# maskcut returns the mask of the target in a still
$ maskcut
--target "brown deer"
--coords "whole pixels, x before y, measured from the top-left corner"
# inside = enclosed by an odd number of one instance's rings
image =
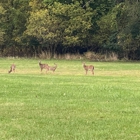
[[[46,69],[46,73],[49,69],[49,68],[48,64],[42,64],[40,61],[39,64],[41,71],[41,73],[43,69]]]
[[[49,66],[49,70],[54,72],[56,70],[57,66],[54,62],[54,64],[56,66]]]
[[[13,63],[10,67],[10,71],[9,69],[8,73],[15,72],[16,65],[14,64]]]
[[[85,65],[85,63],[83,63],[83,67],[85,70],[87,75],[87,73],[89,69],[94,76],[94,66],[92,65]]]

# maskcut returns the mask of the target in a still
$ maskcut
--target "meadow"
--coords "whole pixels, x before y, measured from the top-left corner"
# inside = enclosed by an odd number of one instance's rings
[[[58,67],[54,73],[50,71],[47,74],[44,69],[41,74],[37,59],[16,59],[0,58],[0,136],[1,140],[133,140],[140,140],[140,62],[97,62],[85,61],[86,64],[93,64],[95,68],[93,77],[89,71],[86,76],[82,65],[82,60],[40,60],[44,63],[47,63],[53,66],[55,62]],[[8,71],[12,63],[16,63],[16,72],[8,74]]]

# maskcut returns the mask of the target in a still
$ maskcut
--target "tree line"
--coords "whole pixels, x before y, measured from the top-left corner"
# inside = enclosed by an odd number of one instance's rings
[[[49,52],[53,58],[54,54],[59,54],[72,53],[74,54],[79,53],[83,53],[87,51],[92,51],[96,53],[106,54],[112,52],[118,55],[118,58],[125,58],[135,60],[140,60],[140,4],[139,0],[73,0],[0,0],[0,56],[37,56],[43,52]]]

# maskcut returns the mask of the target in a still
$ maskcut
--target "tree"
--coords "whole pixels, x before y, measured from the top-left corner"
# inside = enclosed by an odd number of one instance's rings
[[[16,55],[14,54],[17,53],[17,56],[21,48],[22,43],[21,41],[22,35],[24,31],[26,28],[26,26],[25,26],[28,15],[28,12],[25,10],[28,10],[28,4],[29,0],[1,0],[2,3],[1,4],[4,9],[5,9],[4,18],[6,20],[3,20],[2,25],[3,30],[5,33],[4,38],[4,42],[5,42],[3,46],[7,53],[7,54],[12,52],[12,55]]]
[[[3,27],[3,22],[5,21],[4,14],[5,16],[5,11],[3,7],[0,5],[0,44],[1,46],[4,42],[4,35],[5,33]]]
[[[89,9],[85,11],[83,8],[79,7],[79,3],[73,4],[66,4],[56,3],[56,1],[53,5],[49,5],[46,10],[46,8],[39,10],[38,10],[31,12],[27,26],[27,29],[25,33],[27,35],[32,36],[38,39],[38,40],[42,45],[42,47],[46,46],[46,50],[50,51],[53,57],[53,55],[59,43],[63,46],[71,46],[84,45],[84,41],[87,37],[88,31],[91,27],[91,14],[93,14],[89,11],[92,9]]]
[[[118,31],[119,31],[118,35],[119,39],[119,43],[123,49],[125,53],[124,52],[125,56],[126,57],[131,59],[135,59],[139,56],[139,52],[136,57],[136,55],[135,55],[140,49],[140,16],[140,3],[136,1],[126,1],[126,2],[121,4],[121,8],[119,13],[118,11],[117,23],[118,25]]]
[[[113,52],[117,53],[120,49],[119,44],[118,46],[117,34],[118,33],[117,30],[116,13],[117,15],[117,13],[114,10],[110,11],[107,15],[103,16],[99,21],[98,19],[97,23],[99,27],[99,29],[96,36],[96,40],[97,40],[100,46],[102,46],[101,51],[104,52]]]

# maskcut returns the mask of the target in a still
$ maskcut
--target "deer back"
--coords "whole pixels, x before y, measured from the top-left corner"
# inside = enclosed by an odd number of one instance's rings
[[[83,63],[83,66],[85,70],[94,70],[94,66],[92,65],[85,65],[85,63]]]
[[[41,69],[48,69],[49,65],[48,67],[48,64],[43,64],[40,62],[39,61],[39,65]]]
[[[54,71],[55,71],[57,67],[56,63],[55,66],[49,66],[49,70]]]

